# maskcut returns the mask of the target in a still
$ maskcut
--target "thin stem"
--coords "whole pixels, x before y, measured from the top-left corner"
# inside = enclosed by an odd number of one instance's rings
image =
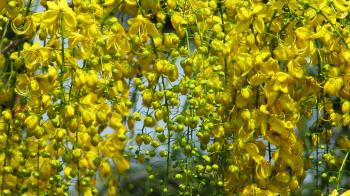
[[[256,88],[255,106],[255,109],[258,109],[259,107],[259,101],[260,89],[258,85]],[[252,181],[254,184],[256,180],[255,179],[255,163],[253,160],[253,164],[254,164],[252,168]],[[256,134],[254,130],[253,138],[254,140],[254,144],[255,142]],[[269,149],[270,151],[270,148]]]
[[[78,191],[78,195],[80,196],[81,195],[80,186],[80,167],[79,160],[77,160],[77,168],[78,172],[77,177],[77,181],[78,187],[77,185],[78,190],[76,191]],[[75,142],[77,147],[79,144],[78,136],[79,130],[79,129],[76,129],[75,138]],[[79,98],[77,98],[78,103],[79,105]],[[78,91],[78,95],[79,97],[79,93]],[[77,114],[80,115],[80,113]]]
[[[80,192],[80,169],[79,160],[77,160],[77,168],[78,172],[77,177],[77,181],[78,187],[77,185],[78,189],[78,195],[82,194]],[[77,141],[75,141],[77,145],[79,145],[78,134],[78,130],[80,129],[77,129],[76,131],[75,140]]]
[[[40,181],[40,153],[39,140],[37,140],[37,146],[38,144],[37,149],[37,157],[38,155],[37,164],[37,168],[39,175],[37,178],[37,195],[39,196],[40,194],[40,183],[39,185]]]
[[[140,10],[142,15],[145,16],[144,11],[139,1],[141,0],[136,0],[137,5]]]
[[[276,17],[277,11],[274,11],[274,12],[270,21],[267,27],[266,28],[266,32],[269,32],[270,29],[273,21]]]
[[[60,18],[61,20],[61,56],[62,54],[61,58],[62,64],[61,62],[60,71],[61,71],[59,77],[60,75],[60,79],[61,95],[61,102],[60,104],[61,108],[60,108],[62,112],[64,109],[65,101],[65,97],[64,80],[64,71],[65,67],[64,58],[65,55],[64,50],[64,29],[63,22],[63,18],[62,14]],[[67,128],[66,130],[66,137],[65,142],[66,140],[66,146],[68,150],[69,136],[69,132]],[[60,122],[60,127],[62,127],[62,123],[64,122]]]
[[[316,143],[316,170],[315,179],[315,183],[316,189],[320,188],[318,187],[318,183],[319,179],[318,178],[319,168],[318,159],[319,153],[318,149],[319,137],[320,136],[316,135],[317,136]]]
[[[189,53],[190,56],[191,53],[190,47],[189,34],[187,29],[188,29],[187,27],[185,33],[186,31],[186,42]]]
[[[157,86],[155,84],[152,90],[151,97],[151,103],[152,103],[154,96],[154,92]],[[144,130],[146,126],[145,126],[144,122],[141,130],[141,134],[144,134]],[[138,154],[140,154],[141,146],[142,145],[138,145],[137,155]],[[146,116],[150,114],[149,113],[150,107],[148,107],[146,112]],[[156,83],[158,83],[159,79],[159,77],[157,77]]]
[[[60,71],[61,71],[60,76],[61,95],[61,106],[62,108],[65,103],[65,93],[63,80],[64,78],[64,58],[65,54],[64,49],[64,31],[63,20],[63,16],[61,16],[61,56],[62,54],[61,58],[62,64],[61,62]]]
[[[26,8],[26,12],[25,16],[27,16],[28,15],[30,11],[30,7],[32,3],[32,0],[29,0],[29,2]]]
[[[315,185],[316,189],[318,189],[319,179],[319,158],[318,160],[319,154],[319,135],[316,135],[317,138],[316,143],[316,168],[315,181]],[[322,81],[323,80],[322,73],[322,60],[320,50],[320,48],[317,48],[317,54],[318,62],[317,67],[318,65],[318,75],[317,77],[318,81]],[[319,126],[320,122],[319,107],[320,102],[321,98],[323,101],[323,89],[321,89],[321,92],[319,96],[317,96],[316,111],[316,124],[318,127],[316,128],[320,128]],[[328,182],[327,185],[328,187]],[[319,45],[318,43],[317,45]]]
[[[271,144],[272,143],[268,142],[268,154],[269,162],[271,162],[272,157]]]
[[[168,184],[169,178],[170,161],[170,149],[171,139],[170,134],[170,130],[167,126],[168,133],[167,134],[168,138],[167,145],[167,160],[166,177],[166,184]],[[167,99],[166,94],[167,93],[164,93],[165,105],[167,109],[167,115],[170,115],[170,113]],[[164,80],[164,78],[162,75],[162,80],[163,90],[165,91],[166,88]],[[168,125],[169,120],[169,116],[167,116],[166,122]]]
[[[151,35],[151,41],[154,52],[154,55],[155,53],[157,60],[159,57],[155,46],[155,42],[153,37]]]
[[[340,183],[341,174],[343,170],[348,157],[350,151],[348,151],[345,156],[343,160],[340,168],[338,174],[337,179],[337,183],[336,190],[339,190],[339,185],[340,187],[341,181]]]

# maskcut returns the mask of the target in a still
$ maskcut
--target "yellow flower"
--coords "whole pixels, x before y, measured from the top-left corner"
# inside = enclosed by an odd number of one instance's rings
[[[237,12],[237,17],[239,21],[244,22],[245,22],[250,18],[251,14],[250,10],[246,9],[248,8],[242,7],[238,9]]]
[[[87,188],[84,190],[84,194],[82,195],[87,196],[93,196],[91,188],[89,188],[91,187]]]
[[[148,19],[143,17],[142,15],[138,15],[136,18],[132,18],[128,20],[128,23],[130,27],[128,33],[132,35],[142,34],[144,33],[152,36],[153,37],[158,35],[158,31],[154,24]]]
[[[4,176],[3,181],[4,179],[4,186],[6,186],[10,188],[14,188],[16,186],[17,182],[17,177],[11,174],[6,174],[8,175]]]
[[[33,91],[35,91],[39,90],[39,85],[38,81],[34,78],[31,78],[30,81],[30,86]]]
[[[84,111],[83,109],[82,115],[82,119],[85,126],[89,126],[94,122],[96,121],[96,114],[90,109],[85,109]]]
[[[289,187],[290,187],[292,191],[299,189],[300,185],[298,180],[297,177],[298,176],[292,176],[292,178],[289,183]]]
[[[124,0],[121,6],[121,8],[120,8],[122,13],[127,13],[132,15],[133,16],[137,14],[137,1],[135,0]]]
[[[324,86],[324,92],[327,93],[332,96],[337,96],[339,91],[343,85],[344,83],[342,78],[340,77],[336,77],[328,79]]]
[[[151,90],[147,89],[145,90],[144,91],[142,97],[142,101],[143,105],[148,106],[151,104],[152,98],[153,96]]]
[[[276,47],[273,52],[274,56],[275,59],[280,60],[288,60],[286,52],[286,50],[283,45],[280,45]]]
[[[38,65],[41,64],[43,64],[47,62],[50,56],[50,54],[51,48],[47,47],[41,47],[39,42],[35,42],[32,46],[28,43],[24,43],[23,49],[24,48],[23,53],[22,51],[21,56],[23,56],[26,68],[30,71],[32,71],[36,70]]]
[[[289,174],[288,173],[283,171],[284,172],[278,172],[275,177],[277,180],[283,183],[288,183],[290,180],[291,179]]]
[[[25,35],[29,36],[34,33],[35,33],[36,29],[36,27],[40,24],[41,16],[42,18],[42,13],[36,13],[29,16],[24,17],[22,14],[19,14],[11,23],[11,27],[14,32],[19,35]]]
[[[52,173],[51,171],[54,169],[52,164],[49,163],[51,163],[49,158],[46,158],[40,157],[39,162],[40,168],[39,172],[40,170],[40,178],[41,176],[44,180],[48,180]],[[45,150],[49,151],[48,152],[52,151],[52,145],[47,145],[49,146],[46,146]]]
[[[330,196],[338,196],[339,194],[337,190],[335,189],[331,192]]]
[[[68,119],[73,117],[74,115],[75,110],[74,109],[72,105],[66,105],[64,111],[65,111],[64,114],[67,119],[68,117]]]
[[[268,161],[265,160],[257,164],[256,168],[255,166],[255,171],[258,179],[263,180],[268,178],[271,174],[271,167]]]
[[[85,169],[89,167],[89,163],[87,159],[85,158],[81,158],[83,159],[79,159],[79,165],[80,169]]]
[[[94,70],[90,70],[87,74],[86,80],[86,84],[87,86],[92,88],[95,87],[98,81],[98,73]]]
[[[100,166],[100,170],[103,177],[106,177],[111,174],[111,169],[110,165],[107,161],[103,161]]]
[[[253,158],[255,162],[260,163],[264,160],[264,157],[259,154],[259,149],[256,144],[252,143],[248,143],[244,145],[244,147],[247,153]]]
[[[77,23],[75,14],[72,9],[68,6],[68,4],[66,0],[59,0],[57,4],[53,2],[49,1],[47,3],[48,10],[44,12],[43,16],[42,17],[42,22],[46,24],[52,25],[53,24],[57,24],[57,22],[61,20],[60,16],[61,18],[62,16],[62,22],[61,26],[62,24],[66,30],[66,28],[71,29],[75,27],[76,27]]]
[[[64,175],[66,178],[72,176],[70,174],[72,170],[72,168],[67,166],[67,167],[64,168]]]
[[[332,1],[336,9],[341,12],[349,11],[350,10],[349,3],[348,1],[344,0],[334,0]]]
[[[350,150],[350,143],[349,139],[345,136],[340,136],[342,137],[338,138],[337,144],[340,149],[343,149]]]
[[[171,9],[175,9],[176,7],[176,1],[174,0],[167,0],[167,6]]]
[[[265,30],[265,24],[264,20],[260,17],[257,17],[254,22],[253,25],[255,30],[259,33],[263,33]]]
[[[68,37],[69,39],[69,48],[73,48],[75,47],[80,43],[81,50],[82,52],[89,51],[89,45],[91,40],[83,35],[79,33],[73,32],[71,32]]]
[[[249,84],[251,84],[253,86],[257,86],[261,84],[269,79],[269,76],[266,74],[261,73],[257,73],[255,74],[249,78]]]
[[[295,143],[296,141],[296,139],[292,129],[293,127],[290,122],[286,122],[279,119],[274,118],[269,120],[270,130],[267,131],[266,135],[266,139],[272,143],[278,146],[285,145],[290,145]]]
[[[344,192],[339,196],[349,196],[350,194],[350,190],[348,190]],[[335,191],[336,191],[336,190],[335,189]],[[332,193],[333,193],[333,192],[332,191]],[[332,194],[332,196],[333,196],[333,195]]]
[[[300,39],[305,40],[309,38],[311,34],[311,33],[308,28],[304,27],[300,27],[296,29],[295,32],[296,36]]]
[[[292,75],[297,78],[302,78],[304,72],[302,66],[299,64],[300,63],[294,60],[292,60],[287,64],[288,70],[288,72]]]
[[[116,130],[120,129],[123,125],[122,124],[122,115],[118,113],[112,112],[111,115],[109,122],[109,126],[114,129]]]
[[[116,164],[116,168],[118,173],[122,173],[130,168],[130,166],[129,161],[125,158],[119,155],[120,156],[118,156],[115,158],[113,158],[114,163]]]
[[[35,115],[31,115],[29,116],[25,119],[24,123],[28,129],[33,130],[39,123],[39,118]]]
[[[5,111],[1,111],[3,112],[1,113],[3,117],[6,121],[10,121],[12,118],[12,114],[10,110],[3,110]]]
[[[49,106],[53,103],[51,101],[51,97],[49,95],[45,94],[42,96],[42,103],[44,108],[50,107]]]
[[[223,126],[217,126],[212,130],[214,131],[212,131],[214,136],[217,138],[223,137],[225,133],[225,130]]]
[[[62,128],[58,128],[56,131],[56,139],[60,141],[61,141],[65,138],[67,131],[66,130]]]
[[[129,43],[127,39],[127,36],[123,27],[121,24],[117,23],[112,27],[112,31],[109,35],[105,36],[107,37],[107,44],[106,42],[107,49],[113,49],[121,53],[122,54],[128,53],[130,51],[130,47]]]
[[[252,185],[245,186],[244,189],[240,195],[243,196],[259,195],[264,196],[262,195],[267,196],[272,196],[279,195],[279,194],[271,192],[272,191],[267,190],[263,190],[259,188],[258,188],[256,184],[250,184]]]
[[[187,24],[187,22],[179,13],[175,12],[171,17],[171,22],[177,33],[178,37],[182,38],[185,34],[185,28],[183,26]]]

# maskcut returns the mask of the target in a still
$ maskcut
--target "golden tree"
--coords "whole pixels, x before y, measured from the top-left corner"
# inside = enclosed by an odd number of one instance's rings
[[[166,195],[282,195],[295,194],[330,195],[349,194],[349,172],[350,76],[350,2],[346,0],[265,0],[35,0],[0,0],[0,177],[1,195],[67,195],[75,193],[82,195],[125,195],[133,170],[140,165],[147,173],[147,179],[140,189],[143,195],[161,194]]]

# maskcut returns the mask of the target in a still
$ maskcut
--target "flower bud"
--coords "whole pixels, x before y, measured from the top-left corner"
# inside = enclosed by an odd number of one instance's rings
[[[12,119],[12,115],[10,110],[6,109],[8,110],[3,111],[2,114],[3,117],[6,121],[10,121]]]
[[[66,105],[64,109],[64,114],[67,119],[68,117],[68,119],[73,117],[74,115],[75,110],[74,109],[71,105]]]
[[[176,7],[176,1],[174,0],[167,0],[167,4],[170,9],[175,9]]]
[[[51,99],[49,95],[45,94],[42,96],[42,106],[45,108],[49,107],[51,104]]]
[[[341,108],[343,114],[344,113],[345,114],[350,112],[350,101],[344,101]]]
[[[79,148],[75,148],[72,153],[74,159],[75,158],[79,158],[81,156],[82,152],[83,151]]]
[[[94,113],[90,110],[86,109],[88,110],[84,110],[82,114],[82,119],[85,126],[89,126],[96,120],[96,116],[95,113]]]
[[[29,116],[25,119],[24,124],[26,125],[27,129],[32,130],[39,124],[39,118],[35,115],[31,115]]]
[[[106,177],[111,174],[111,169],[110,165],[107,161],[103,161],[100,166],[100,169],[102,176]]]
[[[56,139],[59,140],[63,140],[65,138],[66,134],[66,130],[62,128],[58,128],[56,131]]]
[[[241,116],[243,120],[249,120],[251,118],[251,114],[249,110],[247,108],[245,111],[244,109],[241,113]]]

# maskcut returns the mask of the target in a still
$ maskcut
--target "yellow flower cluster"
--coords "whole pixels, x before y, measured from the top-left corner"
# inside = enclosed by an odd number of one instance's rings
[[[148,176],[144,194],[183,195],[206,195],[209,188],[213,195],[285,195],[301,192],[307,175],[313,175],[313,195],[329,194],[337,195],[350,187],[343,186],[345,181],[342,177],[349,165],[350,142],[344,132],[349,131],[350,114],[350,3],[345,0],[266,0],[36,0],[0,0],[0,195],[69,195],[74,190],[80,195],[99,195],[101,185],[107,189],[102,193],[109,195],[124,194],[124,189],[119,180],[128,178],[131,162],[145,166]]]
[[[128,102],[129,88],[126,82],[127,72],[124,65],[119,64],[116,58],[123,59],[125,57],[116,57],[116,51],[123,51],[128,45],[117,44],[120,39],[126,39],[125,34],[117,33],[119,22],[115,17],[109,18],[108,14],[115,4],[103,5],[98,2],[76,1],[71,5],[66,1],[39,1],[44,11],[34,13],[34,1],[1,1],[2,36],[1,43],[1,105],[1,161],[0,172],[1,195],[15,195],[19,194],[28,195],[67,195],[72,186],[80,193],[86,195],[98,195],[97,183],[104,182],[108,187],[108,195],[115,195],[118,185],[115,176],[129,169],[129,162],[123,151],[127,129],[122,120],[130,114]],[[109,47],[105,48],[105,43],[110,43]]]

